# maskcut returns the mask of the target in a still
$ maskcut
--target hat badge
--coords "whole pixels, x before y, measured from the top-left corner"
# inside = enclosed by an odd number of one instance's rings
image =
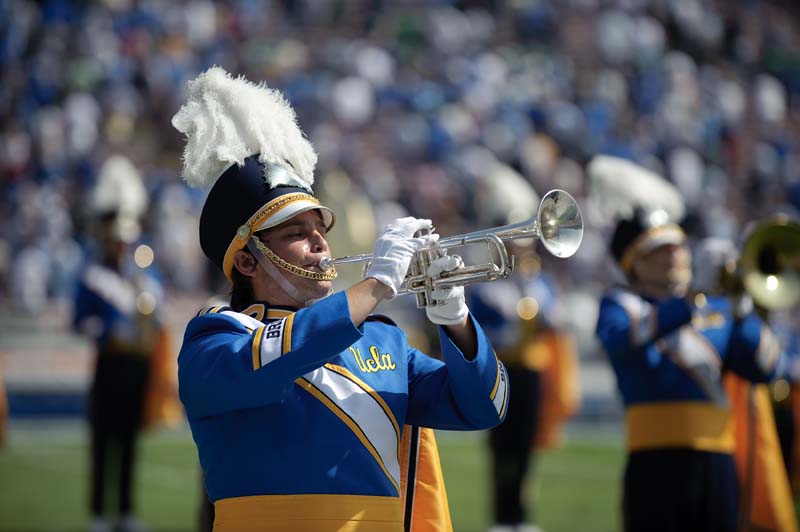
[[[247,240],[250,236],[251,230],[249,226],[245,224],[246,225],[241,225],[237,230],[236,234],[239,239],[243,240]]]

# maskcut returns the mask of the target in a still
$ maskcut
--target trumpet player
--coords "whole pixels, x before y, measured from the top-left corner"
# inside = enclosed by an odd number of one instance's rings
[[[733,454],[735,443],[730,404],[723,385],[723,374],[729,370],[754,383],[772,380],[783,354],[774,335],[756,314],[723,297],[704,295],[691,296],[689,290],[692,279],[691,257],[685,232],[675,223],[683,209],[682,205],[635,204],[635,210],[618,221],[610,244],[611,253],[627,282],[608,291],[601,301],[596,331],[612,365],[625,409],[628,454],[623,487],[623,521],[626,532],[701,530],[711,532],[735,532],[738,525],[739,495]],[[669,187],[669,183],[630,163],[605,159],[590,163],[590,174],[597,188],[632,194],[637,182],[649,188]],[[653,201],[662,201],[676,191],[666,190]]]
[[[509,392],[506,372],[465,304],[463,286],[434,292],[438,306],[426,308],[427,317],[439,326],[443,363],[410,347],[402,330],[388,318],[371,314],[382,301],[396,295],[418,250],[435,245],[438,235],[414,236],[430,226],[430,221],[404,217],[386,226],[375,243],[373,259],[364,279],[342,292],[330,292],[334,273],[323,270],[318,263],[331,252],[325,237],[334,225],[334,214],[317,200],[311,188],[316,155],[295,122],[294,112],[279,93],[213,68],[188,84],[188,101],[173,118],[173,125],[187,136],[183,174],[190,184],[214,183],[200,218],[200,244],[207,257],[232,281],[231,306],[204,309],[188,325],[179,359],[180,393],[198,450],[209,498],[215,504],[215,530],[404,530],[405,503],[413,503],[413,493],[403,497],[403,486],[413,479],[401,479],[398,452],[405,425],[467,430],[490,428],[503,420]],[[461,266],[458,257],[444,256],[434,261],[427,273],[434,276]],[[449,515],[441,527],[449,528]]]

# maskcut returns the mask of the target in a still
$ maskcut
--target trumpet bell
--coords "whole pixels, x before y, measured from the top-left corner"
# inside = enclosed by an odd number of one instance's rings
[[[564,191],[556,189],[549,192],[542,198],[537,216],[541,244],[553,255],[560,258],[568,258],[575,254],[581,245],[584,231],[583,226],[582,216],[577,204],[573,197]]]
[[[742,250],[740,266],[743,284],[745,288],[759,305],[770,310],[786,309],[795,305],[800,301],[800,224],[791,221],[785,216],[763,222],[756,226],[747,238]]]
[[[489,237],[495,237],[503,241],[530,238],[539,239],[547,251],[559,258],[568,258],[575,254],[581,245],[584,231],[582,216],[576,200],[568,193],[562,190],[555,189],[548,192],[541,200],[535,216],[522,222],[454,236],[445,237],[439,240],[439,247],[459,245],[480,241]]]

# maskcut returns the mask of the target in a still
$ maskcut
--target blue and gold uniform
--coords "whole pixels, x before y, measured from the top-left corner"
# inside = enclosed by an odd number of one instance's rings
[[[506,373],[476,322],[478,349],[476,357],[468,362],[444,331],[440,332],[444,363],[409,347],[404,333],[387,319],[372,317],[357,328],[351,321],[346,295],[339,292],[297,312],[255,304],[239,313],[225,308],[207,309],[189,323],[179,359],[179,388],[197,447],[210,499],[216,503],[215,530],[351,530],[401,530],[403,525],[398,454],[404,424],[452,430],[490,428],[504,419],[509,390]]]
[[[628,462],[625,478],[625,499],[626,530],[672,530],[680,523],[703,523],[704,530],[730,530],[729,525],[735,526],[737,512],[736,477],[732,454],[735,444],[730,407],[722,382],[723,373],[729,370],[752,382],[766,382],[773,377],[782,354],[779,342],[767,326],[753,313],[736,319],[728,299],[708,296],[702,306],[696,306],[684,298],[673,297],[658,301],[643,297],[624,288],[619,288],[605,295],[600,305],[597,334],[610,359],[626,411]]]
[[[407,426],[468,430],[493,427],[503,419],[508,401],[508,376],[464,303],[463,290],[451,289],[433,295],[441,304],[425,310],[430,320],[448,328],[440,330],[443,363],[410,347],[402,330],[381,317],[361,321],[383,298],[398,294],[416,252],[435,242],[435,235],[412,236],[431,222],[412,218],[399,219],[386,227],[378,239],[366,279],[342,293],[327,295],[337,271],[321,264],[331,256],[325,237],[334,225],[335,214],[312,194],[317,155],[296,123],[296,115],[279,92],[212,67],[187,85],[187,101],[173,118],[173,125],[187,136],[182,175],[193,186],[212,185],[200,216],[200,245],[206,255],[232,283],[231,308],[208,308],[189,323],[179,358],[179,390],[197,446],[209,499],[215,503],[215,531],[403,530],[404,496],[411,516],[404,524],[414,530],[435,520],[439,530],[449,527],[435,446],[418,441]],[[440,505],[423,509],[414,503],[415,495],[434,493]],[[268,308],[257,300],[280,301],[300,309]],[[467,360],[457,345],[468,346],[471,360]],[[446,256],[434,261],[457,267]],[[418,482],[427,478],[433,483],[421,489]],[[458,337],[458,345],[448,336],[447,329]],[[347,297],[354,294],[352,310]]]
[[[741,297],[735,304],[726,298],[699,294],[693,298],[687,296],[694,276],[696,284],[708,290],[717,289],[712,279],[729,258],[725,246],[708,247],[708,253],[719,254],[721,260],[715,267],[704,263],[700,252],[693,265],[684,229],[678,224],[687,211],[679,190],[662,177],[630,161],[599,155],[588,164],[592,193],[609,216],[618,218],[608,247],[627,282],[626,286],[610,290],[601,301],[596,332],[610,360],[625,407],[628,458],[623,480],[623,524],[626,532],[677,532],[681,531],[738,532],[746,522],[741,518],[737,472],[733,452],[741,447],[734,400],[727,395],[723,377],[737,376],[754,384],[774,379],[782,364],[783,353],[777,338]]]

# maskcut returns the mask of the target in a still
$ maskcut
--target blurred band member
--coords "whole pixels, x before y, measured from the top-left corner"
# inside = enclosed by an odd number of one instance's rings
[[[554,282],[539,270],[539,260],[531,245],[511,243],[507,247],[516,260],[515,273],[511,278],[489,284],[476,285],[471,288],[470,299],[473,312],[490,337],[499,357],[507,367],[514,389],[504,423],[491,430],[489,440],[492,460],[493,516],[492,532],[515,531],[536,531],[534,509],[526,500],[525,483],[534,472],[535,449],[551,447],[558,443],[560,426],[576,410],[578,401],[577,358],[572,339],[568,333],[555,325],[556,294]]]
[[[78,285],[75,303],[74,328],[94,340],[97,355],[89,402],[89,420],[91,431],[91,532],[113,531],[111,515],[118,514],[117,530],[138,531],[145,528],[135,517],[132,491],[137,438],[142,424],[151,357],[159,336],[159,323],[156,310],[160,292],[159,284],[132,261],[131,244],[137,240],[140,232],[139,219],[147,205],[146,193],[137,171],[127,159],[116,155],[104,163],[90,201],[98,234],[98,254],[87,267]],[[116,513],[109,510],[105,496],[108,492],[117,494]]]
[[[781,352],[776,339],[756,314],[749,313],[739,316],[729,299],[711,296],[695,301],[686,296],[691,276],[691,259],[682,230],[676,225],[646,226],[639,217],[620,222],[612,243],[612,253],[626,272],[630,285],[610,290],[602,299],[596,332],[609,356],[626,409],[628,461],[625,474],[623,502],[624,522],[626,531],[681,530],[736,531],[739,495],[733,454],[734,446],[730,406],[722,384],[722,370],[729,370],[752,382],[766,382],[773,377]]]
[[[740,491],[739,502],[739,527],[740,531],[772,530],[784,532],[796,532],[797,526],[788,475],[784,460],[790,444],[784,440],[786,417],[782,416],[790,395],[790,381],[797,377],[792,367],[798,363],[797,338],[782,320],[771,319],[767,308],[757,304],[756,309],[764,321],[768,320],[785,353],[777,370],[777,378],[770,384],[752,383],[733,372],[727,372],[724,378],[724,385],[731,407],[735,444],[735,460]],[[739,252],[731,241],[717,238],[706,238],[695,247],[693,288],[704,293],[724,296],[739,293],[748,301],[750,296],[745,294],[738,265]]]
[[[625,407],[628,458],[624,476],[623,499],[624,529],[628,532],[701,530],[711,532],[736,532],[739,498],[734,457],[735,442],[730,406],[722,382],[723,371],[731,371],[752,382],[766,382],[774,378],[782,353],[776,338],[757,315],[721,296],[690,297],[688,291],[692,276],[691,257],[683,230],[662,210],[637,210],[617,223],[611,243],[611,253],[628,281],[609,290],[601,300],[596,333],[609,357]]]

